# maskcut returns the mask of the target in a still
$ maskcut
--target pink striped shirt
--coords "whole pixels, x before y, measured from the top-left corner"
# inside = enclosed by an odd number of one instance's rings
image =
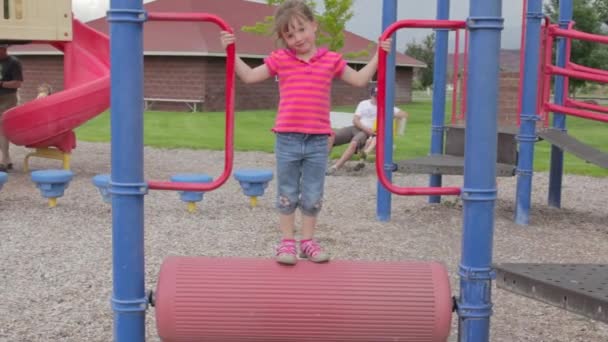
[[[316,54],[307,62],[300,59],[289,49],[281,49],[273,52],[264,60],[272,76],[278,76],[280,98],[278,110],[273,131],[281,133],[332,134],[329,115],[331,88],[333,78],[340,75],[343,71],[346,64],[341,54],[323,49],[318,49]]]

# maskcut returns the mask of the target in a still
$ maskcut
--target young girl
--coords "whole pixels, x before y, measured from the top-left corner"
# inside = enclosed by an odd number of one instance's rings
[[[52,87],[50,84],[46,83],[43,83],[39,85],[37,89],[37,94],[38,92],[36,99],[46,97],[52,94]]]
[[[338,77],[352,85],[361,87],[367,85],[377,69],[378,59],[377,53],[365,67],[357,71],[348,66],[341,55],[316,46],[317,23],[311,10],[302,0],[287,0],[276,10],[274,29],[277,39],[284,47],[271,53],[259,67],[251,68],[237,57],[235,72],[244,83],[261,82],[273,76],[278,76],[280,101],[273,131],[276,135],[275,151],[277,166],[277,206],[279,213],[279,222],[282,238],[276,250],[276,259],[279,263],[292,265],[297,262],[296,242],[294,238],[295,222],[295,211],[299,207],[302,214],[302,224],[300,246],[300,256],[315,262],[328,262],[329,256],[313,238],[317,221],[317,216],[321,209],[328,152],[328,137],[332,132],[330,125],[330,98],[332,79]],[[235,42],[235,35],[222,31],[219,37],[224,48]],[[389,51],[391,42],[387,40],[379,43],[384,50]]]

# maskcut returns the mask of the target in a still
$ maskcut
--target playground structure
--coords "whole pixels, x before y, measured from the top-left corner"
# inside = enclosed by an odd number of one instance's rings
[[[430,21],[410,22],[398,28],[432,28],[436,30],[435,56],[434,65],[432,118],[431,127],[431,147],[429,156],[393,162],[392,153],[383,147],[377,172],[386,174],[379,177],[377,203],[377,220],[388,221],[391,215],[391,193],[403,195],[429,195],[429,203],[440,203],[440,195],[461,195],[457,189],[441,189],[442,175],[463,175],[465,167],[465,142],[467,135],[466,129],[468,105],[470,104],[468,83],[470,78],[469,61],[471,52],[470,45],[470,31],[465,21],[449,21],[449,3],[437,1],[437,20],[445,21],[439,25]],[[502,125],[499,123],[497,136],[498,140],[495,166],[496,176],[505,177],[514,176],[517,160],[516,127]],[[429,187],[400,188],[391,184],[391,172],[430,174]],[[451,122],[445,123],[447,72],[448,36],[453,31],[455,41],[453,59]],[[394,80],[394,72],[389,68],[385,80],[380,81],[383,72],[379,72],[379,83],[386,82],[391,85]],[[392,146],[394,132],[383,134],[384,146]],[[387,106],[394,104],[394,94],[389,90],[386,94]],[[461,40],[464,40],[464,47],[462,52],[464,64],[460,70]],[[392,114],[389,114],[383,122],[392,122]],[[386,132],[391,132],[391,125],[385,125]],[[390,59],[386,64],[390,66],[394,64]],[[378,69],[387,67],[380,64]]]
[[[563,152],[569,152],[579,158],[603,168],[608,168],[608,154],[584,143],[567,133],[565,123],[566,115],[602,122],[608,121],[608,108],[597,105],[586,103],[568,97],[568,80],[572,77],[595,82],[608,82],[608,72],[578,65],[570,61],[571,39],[577,39],[607,44],[608,39],[604,36],[590,34],[574,30],[571,18],[572,6],[569,1],[560,1],[560,25],[551,24],[541,10],[534,9],[535,3],[524,0],[522,20],[522,44],[520,52],[520,68],[518,98],[517,114],[498,112],[496,176],[508,177],[517,176],[518,183],[516,201],[515,222],[522,225],[528,225],[531,193],[533,153],[535,142],[545,140],[553,146],[552,151],[549,193],[549,206],[559,207],[563,169]],[[465,29],[463,57],[464,65],[461,74],[459,67],[462,24],[436,30],[436,40],[434,69],[431,148],[428,156],[393,163],[391,153],[385,152],[382,169],[387,170],[386,181],[390,183],[390,172],[397,172],[430,174],[430,188],[419,187],[414,193],[422,196],[434,191],[438,194],[429,196],[429,203],[438,203],[442,175],[463,175],[465,165],[466,115],[469,96],[467,92],[469,53],[469,33]],[[451,119],[449,123],[445,122],[448,37],[449,32],[455,32],[452,88],[453,86]],[[377,204],[377,217],[381,222],[390,220],[390,191],[379,178]],[[438,1],[438,18],[449,19],[449,10]],[[555,66],[551,62],[554,41],[558,42],[558,59]],[[551,103],[551,76],[555,76],[555,102]],[[387,132],[385,146],[391,146],[393,137]],[[551,127],[549,113],[554,113]],[[507,86],[515,80],[505,79]],[[386,94],[392,104],[392,93]],[[392,82],[392,77],[389,73],[387,82]],[[533,16],[529,22],[527,16]],[[396,190],[404,194],[405,190]]]
[[[159,334],[168,340],[184,338],[178,327],[187,324],[189,308],[174,312],[163,309],[182,288],[176,285],[192,286],[203,282],[209,287],[205,291],[196,285],[193,289],[197,297],[210,296],[207,300],[198,302],[201,309],[218,303],[213,291],[224,295],[222,304],[229,307],[230,290],[255,298],[265,292],[257,272],[264,269],[263,279],[277,278],[272,283],[290,287],[281,276],[286,270],[267,260],[187,258],[170,258],[161,268],[157,290],[153,295],[145,291],[143,280],[143,197],[148,189],[191,191],[209,191],[220,186],[229,177],[232,167],[232,114],[233,87],[227,86],[227,107],[226,162],[223,174],[211,184],[143,181],[141,108],[137,103],[141,94],[141,68],[132,66],[141,66],[141,51],[113,49],[112,59],[120,62],[114,63],[112,95],[113,119],[125,112],[133,115],[130,126],[121,124],[113,126],[113,171],[108,189],[113,201],[114,235],[125,239],[114,239],[114,285],[112,303],[115,313],[116,341],[143,341],[143,320],[149,302],[157,305]],[[489,286],[492,277],[491,258],[493,206],[496,195],[494,178],[496,150],[492,144],[467,144],[465,156],[466,162],[473,163],[473,154],[480,171],[466,173],[464,188],[400,189],[390,185],[390,170],[385,167],[389,162],[382,158],[385,152],[383,130],[379,131],[378,167],[380,180],[385,188],[406,195],[462,195],[464,206],[464,229],[462,262],[460,267],[461,291],[456,307],[460,319],[461,341],[487,341],[491,308]],[[466,26],[471,32],[469,65],[475,65],[475,58],[489,58],[485,70],[471,68],[468,83],[477,96],[468,100],[466,135],[468,141],[493,141],[497,134],[495,118],[487,113],[495,112],[498,39],[501,26],[499,1],[471,1],[471,17],[469,22],[449,21],[403,21],[395,22],[396,2],[384,0],[386,38],[398,29],[409,27],[432,27],[442,29]],[[406,281],[414,274],[424,279],[410,287],[418,290],[426,287],[440,290],[424,295],[429,304],[423,306],[426,312],[422,334],[410,338],[417,340],[443,340],[449,331],[449,317],[446,329],[446,316],[452,308],[446,271],[434,263],[408,264],[334,262],[320,267],[308,264],[299,265],[293,271],[297,279],[332,280],[327,287],[319,287],[317,296],[313,290],[310,301],[313,305],[309,318],[317,311],[319,294],[351,284],[362,284],[372,279],[368,273],[348,273],[363,270],[379,273],[374,287],[357,289],[368,294],[387,284],[386,272],[395,267],[391,275],[401,272],[402,277],[391,286],[408,288]],[[195,14],[147,13],[143,9],[143,5],[116,0],[109,16],[113,31],[112,44],[134,46],[141,40],[141,26],[145,20],[175,20],[210,21],[225,29],[230,29],[222,20],[211,15]],[[252,311],[263,317],[262,303],[253,301],[236,319],[227,319],[222,333],[231,334],[244,333],[261,338],[274,331],[264,324],[260,329],[236,329]],[[383,104],[390,101],[391,92],[385,88],[391,73],[386,66],[387,55],[381,55],[380,82],[380,106],[379,127],[387,126]],[[362,335],[342,336],[335,321],[319,331],[320,340],[326,337],[360,339]],[[384,300],[397,301],[406,309],[412,304],[406,291],[388,295]],[[406,336],[415,328],[407,324],[409,318],[403,318],[392,332]],[[356,322],[362,334],[376,327],[369,322]],[[127,149],[118,142],[134,135],[136,144]],[[193,338],[209,336],[211,328],[194,331]],[[228,63],[227,78],[234,80],[233,63]],[[362,315],[375,307],[371,304],[360,307]],[[228,61],[234,56],[234,46],[228,49]],[[236,287],[245,278],[249,287]],[[219,273],[218,262],[229,272]],[[357,296],[335,305],[356,301]],[[192,278],[178,275],[187,270]],[[237,282],[232,274],[244,275]],[[212,282],[208,277],[216,277],[217,283]],[[346,320],[355,325],[354,317]],[[255,273],[246,279],[247,272]],[[231,315],[237,311],[225,311]],[[174,309],[183,309],[177,304]]]
[[[70,170],[39,170],[31,173],[31,179],[35,182],[43,197],[48,199],[50,208],[57,206],[57,198],[62,197],[64,194],[65,190],[68,186],[74,175]]]
[[[2,118],[5,135],[14,144],[36,149],[25,158],[25,170],[29,170],[29,158],[34,156],[61,160],[64,169],[69,169],[71,151],[76,147],[76,139],[73,129],[105,111],[109,106],[110,69],[109,62],[109,38],[71,17],[70,1],[57,1],[57,8],[66,10],[59,14],[50,10],[45,14],[50,18],[68,16],[70,23],[70,41],[60,41],[55,38],[48,38],[48,33],[41,34],[39,38],[29,35],[22,36],[18,35],[10,36],[14,40],[18,39],[48,43],[64,53],[64,90],[26,103],[11,109],[4,113]],[[50,5],[43,1],[28,1],[28,6],[40,5],[43,10]],[[50,27],[48,31],[65,30],[62,19],[60,28]],[[24,15],[33,13],[40,15],[44,12],[29,10]],[[10,4],[17,4],[22,2],[14,1]],[[47,18],[48,23],[53,21]],[[8,8],[14,9],[15,5]],[[30,31],[25,30],[24,34]],[[16,20],[20,26],[20,21]]]
[[[2,122],[4,133],[11,143],[34,149],[24,157],[24,172],[30,172],[29,160],[33,157],[60,160],[65,171],[70,169],[71,153],[76,147],[76,137],[73,130],[84,123],[107,110],[110,105],[110,67],[109,38],[72,17],[71,8],[71,0],[62,0],[52,4],[47,1],[38,0],[32,1],[11,0],[5,2],[5,7],[1,8],[3,19],[0,25],[3,29],[0,42],[10,44],[42,43],[50,45],[64,53],[64,90],[28,102],[15,107],[2,114]],[[53,180],[61,174],[61,184],[68,173],[57,170],[47,170],[47,172],[37,172],[32,179],[42,189],[56,183],[45,183],[48,175]],[[188,210],[192,212],[196,209],[195,202],[202,200],[202,193],[195,191],[181,191],[181,199],[188,203]],[[105,176],[101,175],[92,180],[107,201],[110,197],[106,190]],[[49,206],[53,208],[56,204],[56,197],[49,197],[42,191],[43,196],[49,198]],[[264,191],[256,190],[256,196],[250,196],[252,205]],[[229,177],[231,170],[225,170],[221,184]],[[1,177],[4,181],[8,180],[8,175],[4,172]],[[176,174],[178,183],[182,177]],[[218,187],[221,183],[214,183],[214,188]]]
[[[188,212],[193,213],[197,210],[196,207],[196,202],[202,201],[204,196],[204,192],[200,191],[180,191],[179,194],[182,201],[187,203]],[[209,183],[213,181],[213,179],[211,176],[204,174],[179,174],[171,177],[171,182],[197,183]]]
[[[50,2],[46,1],[26,1],[14,0],[5,1],[1,10],[3,19],[0,24],[2,28],[2,42],[7,44],[40,43],[47,43],[64,53],[64,90],[60,92],[17,106],[2,114],[2,125],[5,136],[14,144],[33,148],[34,151],[26,155],[24,162],[24,170],[29,172],[29,158],[38,157],[61,160],[64,171],[60,170],[40,171],[32,174],[32,180],[37,184],[43,196],[49,199],[49,207],[55,207],[57,198],[63,195],[63,184],[67,185],[73,174],[69,172],[71,151],[76,147],[76,139],[73,129],[109,108],[109,38],[71,17],[71,1],[67,0]]]
[[[268,170],[243,169],[235,171],[234,176],[241,186],[244,194],[250,198],[250,207],[253,208],[257,206],[257,198],[263,195],[265,190],[268,186],[268,182],[272,180],[273,176],[272,171]]]
[[[560,0],[559,5],[559,24],[552,24],[543,16],[541,0],[527,0],[527,17],[525,47],[525,61],[521,80],[519,146],[519,151],[515,222],[526,226],[529,222],[529,211],[531,204],[531,187],[533,170],[534,145],[538,136],[552,144],[548,205],[559,208],[561,204],[561,194],[563,171],[563,152],[569,152],[582,159],[608,169],[608,154],[585,144],[566,132],[566,115],[607,123],[608,119],[608,108],[582,102],[568,98],[569,78],[608,83],[608,71],[578,65],[570,61],[571,41],[577,39],[607,44],[608,37],[576,31],[572,22],[573,0]],[[498,273],[497,286],[607,323],[608,292],[602,284],[605,284],[604,271],[606,264],[505,264],[496,266]],[[557,39],[556,64],[551,64],[553,45]],[[554,100],[551,104],[551,76],[554,77]],[[549,128],[549,112],[553,112],[553,120]],[[542,122],[540,129],[536,132],[538,120]]]
[[[111,203],[111,196],[108,192],[108,190],[110,179],[110,174],[100,174],[93,177],[92,181],[93,185],[97,187],[99,192],[102,197],[103,201],[106,203]]]
[[[1,191],[2,187],[6,182],[8,178],[6,173],[4,172],[0,172],[0,189]]]
[[[0,13],[2,13],[2,19],[0,26],[4,42],[12,42],[21,43],[24,41],[44,41],[67,42],[73,40],[72,28],[71,1],[67,1],[61,0],[52,2],[36,0],[32,1],[14,0],[10,1],[4,1]]]
[[[573,9],[572,0],[563,0],[559,2],[560,25],[553,25],[542,14],[542,1],[524,1],[525,24],[522,57],[520,95],[517,139],[519,143],[519,158],[510,160],[517,165],[518,181],[515,218],[517,224],[528,224],[531,193],[531,182],[534,144],[538,138],[546,140],[553,145],[552,150],[549,196],[549,205],[559,207],[563,169],[563,151],[570,152],[580,158],[608,169],[608,154],[585,144],[566,133],[565,114],[601,122],[608,122],[608,108],[568,98],[568,77],[598,82],[608,82],[608,72],[578,65],[570,61],[571,39],[577,39],[608,44],[608,37],[576,31],[571,21]],[[494,266],[499,273],[498,286],[598,320],[608,321],[605,311],[608,295],[603,286],[605,280],[602,276],[590,277],[594,270],[602,270],[607,265],[506,264]],[[393,105],[386,91],[386,84],[391,84],[390,76],[386,76],[384,58],[381,51],[379,66],[379,126],[386,129],[378,133],[378,158],[376,162],[379,183],[377,212],[380,220],[387,220],[391,212],[386,207],[386,198],[382,196],[384,191],[405,195],[435,195],[458,194],[457,189],[442,188],[438,186],[401,188],[391,183],[390,173],[395,167],[384,147],[392,144],[390,117],[384,109]],[[467,159],[470,154],[497,161],[494,176],[499,175],[501,155],[513,155],[511,148],[497,150],[498,159],[483,148],[476,146],[480,142],[501,141],[500,133],[515,136],[512,128],[493,132],[487,136],[469,130],[475,125],[486,127],[481,118],[475,118],[475,110],[471,107],[466,113],[466,138],[464,168],[465,187],[462,192],[465,232],[467,228],[467,201],[473,201],[470,206],[476,206],[475,201],[489,201],[493,198],[492,189],[489,185],[476,196],[468,182],[474,183],[473,179],[466,177],[481,171],[484,166]],[[443,91],[435,91],[440,100],[433,103],[433,113],[439,112],[438,118],[433,114],[433,138],[431,152],[438,154],[425,159],[438,158],[426,166],[438,167],[438,172],[431,176],[431,185],[440,185],[442,173],[439,168],[451,168],[461,166],[462,160],[446,157],[451,146],[448,140],[443,153],[443,116],[445,100]],[[442,38],[441,34],[447,34],[446,29],[459,30],[461,23],[444,21],[440,28],[445,32],[437,32],[436,60],[440,60]],[[409,27],[430,27],[430,23],[401,21],[389,26],[382,38],[387,37],[398,28]],[[481,92],[471,85],[468,92],[476,95],[465,97],[461,104],[484,108],[482,104],[474,102]],[[435,64],[436,87],[444,89],[444,62]],[[559,38],[556,65],[551,64],[553,44]],[[555,76],[554,103],[550,103],[551,93],[551,76]],[[464,84],[468,78],[473,79],[476,70],[469,68],[469,74],[464,76]],[[467,52],[471,59],[479,53],[472,48]],[[548,128],[550,111],[554,113],[552,127]],[[465,236],[463,247],[463,265],[467,242]],[[439,6],[439,16],[445,16],[445,9]],[[497,120],[489,122],[490,127],[498,127]],[[537,122],[542,120],[541,129],[536,133]],[[438,196],[430,197],[431,202],[439,201]],[[453,101],[452,123],[454,120],[454,108],[457,101]],[[471,217],[478,217],[479,213],[470,212]],[[478,173],[477,177],[483,179],[488,176]],[[508,137],[506,146],[513,146]],[[486,260],[479,267],[490,265]],[[468,61],[471,66],[479,63]],[[440,146],[434,151],[433,146]]]
[[[433,170],[429,187],[402,188],[391,184],[390,173],[397,168],[392,162],[392,155],[383,148],[392,144],[391,127],[391,115],[385,113],[385,107],[379,107],[379,125],[386,128],[378,134],[378,157],[376,163],[379,180],[377,206],[377,218],[384,221],[390,219],[390,192],[403,195],[431,195],[430,203],[440,202],[437,195],[458,194],[456,189],[441,188],[441,175],[464,173],[465,186],[461,195],[464,205],[465,239],[463,243],[463,266],[470,262],[476,270],[491,266],[491,256],[476,260],[473,254],[468,261],[465,256],[467,249],[467,224],[474,230],[485,225],[466,221],[478,219],[480,211],[467,213],[469,200],[472,208],[484,201],[491,202],[495,196],[486,174],[480,173],[472,178],[467,176],[475,174],[485,167],[467,156],[480,156],[482,161],[497,160],[491,172],[492,176],[501,176],[501,169],[506,171],[505,176],[517,175],[517,190],[514,221],[522,226],[529,223],[533,169],[534,145],[540,138],[552,144],[548,202],[550,206],[560,207],[563,170],[563,152],[569,152],[586,161],[608,169],[608,154],[586,144],[568,134],[566,128],[566,115],[602,122],[608,122],[608,108],[571,99],[568,95],[569,78],[608,83],[608,72],[579,65],[570,61],[571,41],[576,39],[607,44],[608,37],[576,31],[572,22],[573,0],[560,0],[559,5],[559,25],[553,24],[542,13],[542,0],[525,0],[524,5],[519,96],[517,127],[507,127],[486,135],[470,131],[473,126],[498,127],[498,121],[485,122],[476,110],[484,107],[483,101],[476,103],[484,93],[474,86],[475,69],[464,70],[462,83],[472,80],[468,90],[461,101],[461,114],[455,116],[457,80],[454,81],[452,123],[466,117],[465,137],[453,134],[454,126],[444,126],[445,98],[445,56],[447,52],[447,29],[455,30],[457,42],[461,25],[456,22],[444,25],[437,33],[436,47],[431,155],[417,160],[400,162],[399,167],[411,172]],[[605,288],[605,276],[592,274],[605,269],[606,265],[572,264],[510,264],[494,265],[498,273],[497,286],[607,323],[608,293]],[[381,54],[379,66],[379,103],[391,109],[392,103],[391,94],[386,92],[386,84],[392,84],[391,75],[385,76],[384,59]],[[472,67],[481,63],[469,60],[483,55],[481,51],[475,51],[472,41],[470,50],[465,49],[465,62]],[[382,37],[389,37],[387,33],[403,27],[419,27],[420,23],[403,21],[390,26]],[[480,146],[490,141],[498,142],[498,158]],[[464,145],[464,160],[451,151],[456,140],[459,149]],[[438,2],[438,17],[447,19],[447,9]],[[484,182],[477,179],[486,180],[487,187],[479,191],[471,184]],[[551,62],[554,42],[558,42],[555,66]],[[458,47],[457,43],[453,74],[457,73]],[[551,104],[551,79],[554,75],[554,100]],[[448,139],[444,148],[443,140],[444,128]],[[491,235],[481,245],[492,244]],[[549,125],[549,113],[553,113],[553,123]],[[491,271],[484,271],[486,277],[491,278]],[[515,150],[514,137],[520,148]],[[492,143],[485,148],[494,148]]]
[[[559,24],[551,24],[548,18],[543,18],[542,5],[538,1],[528,0],[529,18],[526,26],[527,36],[525,43],[525,61],[521,89],[521,123],[518,138],[520,142],[515,220],[519,224],[525,225],[529,223],[529,215],[533,169],[534,146],[537,136],[552,143],[549,192],[548,199],[549,206],[561,207],[561,194],[563,171],[563,152],[569,152],[586,161],[608,169],[608,154],[585,144],[568,134],[566,127],[566,115],[608,123],[608,107],[589,104],[569,98],[569,79],[573,78],[604,83],[608,82],[608,71],[595,69],[578,65],[570,61],[571,41],[575,39],[608,44],[608,37],[581,32],[574,29],[572,20],[573,6],[572,0],[563,0],[559,2]],[[554,41],[558,41],[555,66],[551,62]],[[554,76],[554,100],[551,104],[551,76]],[[537,132],[536,121],[543,121],[542,128]],[[553,112],[553,120],[549,128],[549,112]]]
[[[301,329],[308,326],[316,327],[314,336],[321,340],[387,340],[395,337],[420,341],[441,341],[448,337],[450,320],[436,319],[448,315],[452,308],[449,291],[438,291],[438,295],[418,294],[427,304],[422,306],[428,311],[417,320],[415,329],[403,329],[411,324],[411,316],[388,320],[395,313],[383,303],[405,300],[401,308],[416,306],[403,294],[392,293],[381,299],[375,296],[380,285],[389,283],[385,277],[396,273],[388,263],[369,263],[333,262],[328,265],[301,264],[291,268],[280,267],[271,260],[184,258],[169,259],[162,265],[156,293],[146,293],[143,277],[143,196],[150,190],[211,191],[225,182],[232,168],[233,109],[234,93],[234,44],[227,48],[226,89],[226,139],[224,172],[210,184],[147,181],[143,180],[142,85],[142,26],[145,21],[210,21],[224,30],[232,30],[227,24],[213,15],[186,13],[145,13],[142,2],[117,1],[112,3],[108,18],[111,26],[112,66],[112,118],[130,113],[132,120],[112,120],[118,124],[112,126],[112,173],[109,190],[112,196],[114,236],[124,236],[124,239],[114,239],[114,283],[112,301],[115,317],[115,338],[119,341],[143,341],[145,312],[150,301],[157,306],[157,325],[160,337],[166,341],[209,339],[237,339],[244,336],[259,340],[301,340],[310,338],[310,330],[305,335]],[[470,341],[488,339],[490,304],[489,285],[492,274],[490,253],[485,253],[479,258],[466,243],[463,252],[461,299],[457,301],[463,338]],[[482,101],[469,102],[477,109],[468,114],[469,118],[480,116],[482,108],[491,111],[495,104],[497,82],[485,82],[479,75],[497,80],[499,38],[502,25],[500,2],[472,0],[471,16],[482,24],[471,26],[471,50],[484,55],[491,50],[495,55],[491,63],[483,63],[490,69],[471,74],[471,86],[476,86]],[[473,184],[466,188],[465,203],[471,201],[473,209],[468,215],[469,206],[465,204],[465,224],[471,224],[472,214],[482,210],[484,220],[477,218],[474,222],[484,228],[480,234],[465,233],[468,242],[490,247],[492,219],[492,206],[495,195],[492,167],[482,168],[486,174],[474,176]],[[264,278],[273,277],[283,290],[290,288],[289,278],[306,278],[312,294],[316,293],[315,283],[319,282],[319,293],[308,298],[308,315],[295,314],[299,306],[287,300],[268,306],[262,279],[257,276],[257,270],[263,270]],[[419,291],[424,288],[450,288],[444,270],[437,271],[438,277],[428,275],[434,263],[398,263],[397,269],[406,273],[418,270],[422,273],[412,290]],[[369,319],[365,320],[347,314],[348,293],[365,303],[361,308]],[[203,326],[200,314],[212,305],[219,328]],[[384,0],[385,23],[396,21],[388,16],[396,14],[396,1]],[[328,301],[333,303],[329,321],[312,319]],[[242,306],[248,308],[249,318],[229,299],[237,293],[244,294]],[[191,288],[191,298],[185,302],[171,300],[185,288]],[[379,276],[355,275],[353,270],[363,268],[379,272]],[[492,134],[491,115],[488,121],[483,120],[482,135]],[[274,317],[278,314],[291,316],[289,325],[279,324]],[[491,152],[482,151],[476,156],[495,162]],[[443,26],[445,21],[429,21],[426,27]],[[209,293],[194,284],[198,284],[205,278]],[[128,138],[132,143],[130,148],[124,148],[122,142]],[[449,194],[461,193],[459,188],[447,188]],[[324,274],[331,274],[330,283],[325,282]],[[139,47],[135,49],[119,49],[120,46]],[[343,317],[339,323],[330,317]],[[351,285],[340,290],[340,283]],[[370,289],[363,284],[375,284]],[[445,322],[439,326],[430,322]],[[291,276],[280,276],[289,272]]]

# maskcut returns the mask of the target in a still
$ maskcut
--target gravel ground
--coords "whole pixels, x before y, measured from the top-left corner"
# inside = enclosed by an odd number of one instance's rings
[[[109,144],[80,143],[73,156],[73,167],[76,177],[56,208],[50,210],[18,162],[0,194],[0,309],[0,341],[112,341],[112,314],[109,303],[111,292],[111,222],[110,207],[102,202],[90,179],[96,174],[109,173]],[[421,197],[393,197],[392,222],[382,223],[375,220],[376,179],[369,164],[363,171],[344,173],[327,178],[325,205],[319,220],[318,237],[336,258],[375,260],[439,260],[447,265],[452,279],[453,294],[459,290],[457,273],[461,244],[461,201],[450,198],[440,205],[430,205]],[[146,196],[146,262],[147,288],[153,289],[161,261],[166,255],[188,255],[269,257],[278,237],[273,201],[275,190],[273,181],[255,209],[248,209],[248,200],[232,178],[219,190],[206,194],[197,214],[188,214],[176,193],[155,191]],[[532,224],[525,229],[512,223],[516,178],[498,179],[499,197],[496,204],[494,262],[565,262],[608,263],[608,216],[607,205],[608,179],[568,176],[564,178],[563,210],[551,209],[545,203],[548,175],[541,172],[534,177]],[[608,341],[608,326],[495,288],[493,292],[494,313],[491,325],[491,341]],[[223,152],[145,149],[146,175],[147,179],[167,179],[174,173],[203,171],[216,177],[223,167]],[[236,153],[235,169],[246,167],[273,168],[274,155],[262,153]],[[401,185],[427,184],[427,177],[395,175],[395,182]],[[158,341],[154,324],[154,311],[150,308],[147,318],[148,341]],[[32,168],[56,168],[59,162],[33,159]],[[445,185],[462,185],[462,177],[445,177]],[[27,150],[13,147],[14,161],[21,161]],[[454,317],[451,341],[456,341],[456,317]]]

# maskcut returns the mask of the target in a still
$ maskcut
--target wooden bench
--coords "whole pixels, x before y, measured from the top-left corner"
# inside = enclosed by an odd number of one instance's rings
[[[146,110],[150,107],[156,102],[175,103],[182,103],[188,106],[191,112],[197,112],[197,109],[202,109],[202,105],[205,101],[201,99],[180,99],[158,98],[152,98],[144,97],[144,109]],[[201,107],[196,107],[201,103]]]

